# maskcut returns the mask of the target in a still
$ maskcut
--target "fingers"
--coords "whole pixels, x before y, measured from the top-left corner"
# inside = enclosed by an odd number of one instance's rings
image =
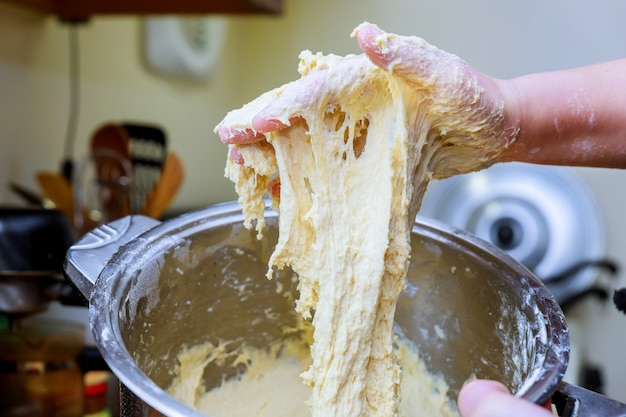
[[[248,144],[257,142],[265,139],[265,135],[254,128],[253,123],[255,116],[278,96],[281,94],[281,87],[267,92],[240,108],[232,111],[228,113],[215,129],[222,142],[229,144]]]
[[[503,394],[510,395],[508,389],[500,383],[495,381],[481,380],[471,381],[463,387],[459,395],[458,404],[461,412],[464,417],[477,417],[481,414],[476,413],[482,402],[486,402],[490,396]]]
[[[344,79],[352,79],[351,74],[359,69],[355,61],[363,57],[354,56],[341,58],[328,56],[321,62],[318,55],[305,51],[301,55],[300,72],[303,76],[299,79],[267,93],[240,109],[228,114],[216,130],[221,140],[229,144],[245,144],[257,142],[264,139],[266,133],[283,129],[301,117],[305,108],[315,107],[315,101],[321,100],[334,101],[347,89],[342,84],[333,91],[329,87],[329,81],[337,82],[337,74],[342,74]],[[356,28],[352,34],[369,59],[376,65],[393,72],[409,81],[414,81],[422,85],[432,82],[436,64],[450,55],[430,45],[420,38],[400,36],[384,32],[373,24],[363,23]],[[326,62],[332,62],[333,69],[329,72]]]
[[[328,93],[328,81],[326,68],[315,68],[296,81],[286,85],[279,95],[258,113],[254,118],[252,122],[253,129],[259,132],[266,133],[283,129],[298,120],[306,109],[311,107],[313,103],[321,99],[322,95]]]
[[[229,153],[230,158],[234,161],[233,162],[239,165],[243,165],[245,162],[243,156],[236,149],[232,148],[230,148]]]
[[[253,119],[252,123],[253,127],[259,134],[282,130],[287,127],[294,123],[297,119],[297,117],[293,117],[289,119],[289,124],[285,123],[280,120],[274,118],[266,112],[258,115]]]
[[[281,130],[291,125],[300,118],[304,108],[310,106],[312,101],[319,99],[322,92],[326,91],[327,81],[325,68],[315,68],[306,76],[266,93],[239,109],[229,113],[215,130],[222,142],[229,144],[249,144],[264,140],[266,133]]]
[[[464,386],[459,395],[458,404],[460,412],[463,417],[554,417],[551,412],[529,401],[513,396],[504,385],[496,381],[480,380],[476,380],[470,382]]]
[[[219,137],[222,142],[228,144],[247,144],[257,142],[266,138],[264,135],[256,131],[251,128],[239,129],[235,129],[224,126],[221,126],[216,129],[216,131]]]
[[[280,178],[276,177],[270,181],[267,187],[268,194],[269,194],[271,198],[275,201],[279,201],[280,199],[280,193],[281,187]]]
[[[265,139],[265,133],[281,130],[293,123],[298,118],[291,118],[288,124],[276,119],[272,119],[270,115],[258,114],[252,120],[251,127],[238,129],[230,126],[218,126],[216,132],[223,143],[230,144],[238,144],[242,145],[254,143]]]
[[[366,22],[361,24],[353,31],[352,36],[355,37],[359,46],[362,50],[374,64],[384,69],[388,68],[389,64],[395,60],[397,55],[397,49],[391,50],[388,45],[393,42],[386,33],[375,25]],[[387,39],[382,38],[387,35]]]
[[[454,74],[453,69],[463,66],[463,61],[454,55],[441,50],[429,44],[424,40],[415,36],[402,36],[385,32],[375,25],[366,22],[358,26],[353,32],[352,36],[356,37],[358,45],[368,57],[372,63],[397,75],[404,78],[408,81],[419,84],[429,84],[434,83],[436,78],[449,73]],[[439,82],[444,81],[439,78]]]

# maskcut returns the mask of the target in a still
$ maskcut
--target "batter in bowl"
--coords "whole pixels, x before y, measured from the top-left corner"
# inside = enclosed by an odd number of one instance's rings
[[[290,343],[279,343],[263,351],[249,347],[245,347],[229,353],[221,346],[215,346],[209,343],[185,350],[179,357],[179,365],[175,371],[176,376],[169,391],[172,396],[200,411],[212,417],[307,417],[311,415],[309,401],[310,389],[301,383],[300,373],[311,364],[311,355],[306,345],[298,342]],[[411,343],[399,338],[395,344],[395,355],[402,370],[400,392],[408,395],[402,395],[398,414],[405,417],[422,416],[454,417],[458,415],[455,405],[451,403],[447,395],[448,386],[442,379],[431,375],[427,370],[416,349]],[[209,361],[224,361],[226,355],[238,356],[234,364],[247,363],[246,370],[236,377],[224,381],[216,388],[205,392],[202,388],[202,371]]]

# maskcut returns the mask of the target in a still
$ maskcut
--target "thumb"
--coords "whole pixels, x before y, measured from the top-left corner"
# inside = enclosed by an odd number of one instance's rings
[[[439,49],[416,36],[404,36],[388,33],[373,24],[365,22],[361,24],[353,31],[352,36],[356,38],[358,45],[373,63],[383,69],[388,70],[410,82],[421,84],[435,83],[436,79],[451,73],[451,68],[463,66],[463,61],[454,55]]]
[[[365,22],[356,27],[351,36],[355,37],[359,46],[368,57],[372,63],[384,69],[388,68],[389,64],[395,60],[398,54],[398,50],[391,50],[391,43],[398,44],[392,40],[394,35],[387,34],[376,25]]]
[[[504,385],[496,381],[482,380],[476,380],[468,383],[463,387],[459,395],[458,404],[462,417],[554,417],[551,412],[529,401],[513,396]]]

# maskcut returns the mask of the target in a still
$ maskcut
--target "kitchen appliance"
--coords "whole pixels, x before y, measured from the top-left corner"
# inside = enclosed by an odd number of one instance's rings
[[[570,168],[519,163],[507,163],[496,165],[481,171],[432,182],[422,201],[420,215],[433,218],[467,231],[500,248],[528,268],[541,279],[562,306],[594,287],[598,280],[600,272],[615,273],[618,266],[611,260],[605,258],[605,231],[602,216],[595,198],[586,185]]]
[[[122,384],[122,416],[164,415],[171,416],[202,416],[199,412],[168,395],[165,390],[172,381],[177,356],[183,348],[209,341],[230,340],[261,347],[285,335],[282,326],[292,326],[296,319],[292,297],[286,297],[284,293],[296,293],[297,284],[288,270],[276,272],[273,280],[266,280],[267,262],[277,239],[277,216],[268,206],[266,210],[267,227],[261,240],[243,226],[243,217],[236,202],[229,202],[186,214],[162,223],[144,216],[129,216],[98,228],[87,234],[69,250],[64,269],[76,286],[90,300],[90,324],[97,344],[107,362]],[[463,231],[419,217],[412,232],[413,249],[407,286],[398,303],[395,325],[397,332],[417,345],[429,370],[443,377],[450,386],[450,398],[454,400],[463,383],[472,376],[502,380],[513,392],[534,402],[543,403],[553,397],[563,416],[626,415],[626,406],[561,381],[568,362],[569,338],[563,315],[557,303],[538,279],[518,262],[493,246]],[[210,390],[236,371],[227,364],[204,370],[204,386]],[[445,338],[435,337],[443,331]]]
[[[75,239],[69,219],[63,212],[50,209],[34,208],[0,207],[0,319],[4,320],[0,328],[0,386],[2,390],[0,397],[0,416],[82,416],[82,373],[77,360],[83,348],[84,326],[67,321],[44,319],[36,315],[46,309],[51,300],[60,300],[72,304],[82,302],[69,283],[65,281],[62,269],[65,253]]]
[[[161,75],[171,75],[194,81],[208,81],[218,62],[225,41],[228,24],[228,20],[222,16],[180,17],[153,17],[145,19],[144,30],[145,56],[148,67]]]
[[[64,280],[62,267],[67,249],[74,243],[75,237],[70,220],[63,212],[55,209],[11,207],[0,207],[0,313],[7,315],[11,320],[12,325],[18,326],[21,318],[45,310],[49,302],[55,299],[72,297],[72,287]]]

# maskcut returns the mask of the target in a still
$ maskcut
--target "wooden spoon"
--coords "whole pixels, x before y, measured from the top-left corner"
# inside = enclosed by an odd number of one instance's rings
[[[60,173],[48,172],[36,172],[36,180],[45,197],[53,203],[55,207],[63,212],[73,221],[73,197],[71,185],[67,179]]]
[[[185,173],[182,161],[178,155],[170,151],[165,160],[160,178],[147,198],[143,209],[142,214],[158,219],[165,211],[176,195],[184,179]]]
[[[128,136],[122,125],[112,123],[108,123],[98,128],[91,138],[91,157],[96,166],[96,170],[97,180],[103,184],[110,184],[110,194],[106,200],[101,202],[105,211],[111,219],[119,218],[131,213],[131,197],[133,190],[122,190],[115,186],[122,176],[134,176],[131,159],[130,161]],[[129,164],[127,169],[125,162]]]

